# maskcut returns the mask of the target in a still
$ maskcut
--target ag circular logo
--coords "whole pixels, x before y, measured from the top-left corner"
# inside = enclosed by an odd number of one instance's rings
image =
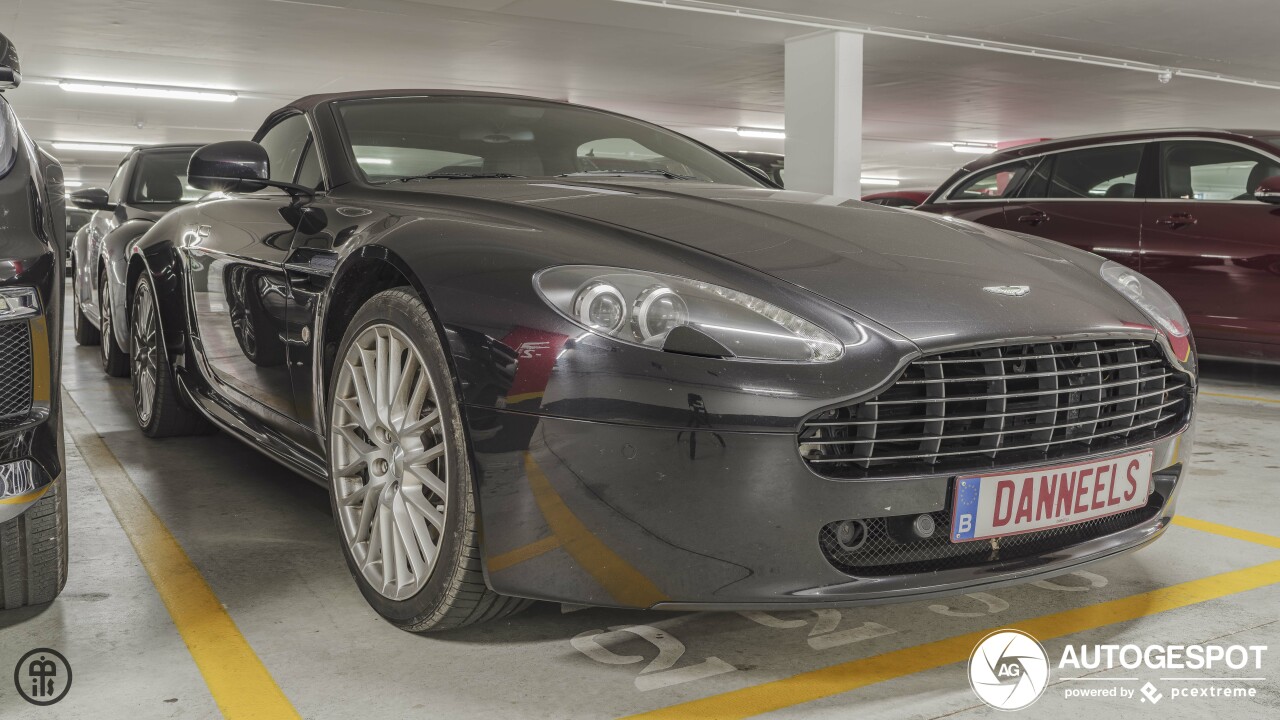
[[[969,664],[969,681],[974,692],[984,703],[999,710],[1014,711],[1030,706],[1043,694],[1049,679],[1049,662],[1045,650],[1035,638],[1018,630],[1006,629],[991,633],[978,643],[971,656]]]
[[[71,668],[65,657],[57,651],[46,648],[37,648],[27,653],[19,660],[14,672],[14,683],[19,694],[31,704],[43,706],[55,704],[65,697],[72,683],[72,673]]]

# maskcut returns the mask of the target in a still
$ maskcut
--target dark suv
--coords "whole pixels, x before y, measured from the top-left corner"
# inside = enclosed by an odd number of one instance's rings
[[[39,149],[26,134],[4,97],[0,95],[0,238],[0,610],[52,601],[65,584],[67,569],[67,494],[61,438],[60,358],[66,221],[62,169],[56,160]],[[16,49],[0,34],[0,92],[17,87],[21,78]]]
[[[86,188],[70,194],[70,202],[83,210],[93,211],[93,217],[70,240],[73,329],[79,345],[99,345],[103,371],[114,377],[128,377],[128,339],[118,321],[125,316],[125,277],[127,265],[126,249],[130,242],[139,237],[167,212],[204,194],[188,186],[186,174],[188,161],[199,145],[158,145],[133,148],[121,162],[109,188]]]
[[[1280,176],[1280,131],[1173,129],[1133,132],[1062,139],[1013,148],[982,157],[958,171],[918,209],[1056,240],[1116,260],[1150,277],[1175,297],[1189,318],[1201,354],[1280,362]]]

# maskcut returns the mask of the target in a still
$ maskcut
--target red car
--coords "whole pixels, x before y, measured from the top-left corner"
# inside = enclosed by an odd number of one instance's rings
[[[918,209],[1055,240],[1110,258],[1146,275],[1169,291],[1185,309],[1202,355],[1280,361],[1280,176],[1280,131],[1177,129],[1132,132],[1062,139],[1011,148],[982,157],[959,170]]]
[[[893,190],[864,195],[861,200],[865,202],[900,208],[915,208],[926,201],[932,192],[925,190]]]

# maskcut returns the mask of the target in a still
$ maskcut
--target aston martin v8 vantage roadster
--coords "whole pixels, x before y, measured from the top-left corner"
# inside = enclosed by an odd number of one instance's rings
[[[1189,453],[1198,369],[1185,316],[1165,292],[1136,272],[1067,246],[936,216],[780,189],[721,153],[656,126],[612,113],[530,97],[407,89],[301,98],[268,117],[253,139],[205,145],[190,159],[189,183],[212,194],[168,213],[129,247],[126,280],[129,353],[138,423],[148,436],[221,428],[327,487],[346,560],[363,597],[387,620],[412,632],[444,629],[510,614],[535,599],[632,608],[779,609],[876,603],[960,591],[1058,573],[1147,544],[1161,534],[1171,519]]]

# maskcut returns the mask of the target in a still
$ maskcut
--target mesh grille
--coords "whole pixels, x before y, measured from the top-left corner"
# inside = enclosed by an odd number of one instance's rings
[[[1063,342],[971,349],[930,356],[914,361],[895,384],[871,400],[822,412],[806,420],[798,437],[801,455],[816,472],[829,477],[856,478],[949,473],[995,469],[1048,460],[1058,460],[1129,447],[1168,435],[1182,425],[1189,408],[1188,378],[1168,364],[1158,345],[1148,342],[1126,340]]]
[[[837,528],[843,521],[829,523],[819,532],[819,543],[826,558],[836,569],[854,576],[885,576],[954,569],[984,565],[993,565],[1041,553],[1054,551],[1127,529],[1153,518],[1163,506],[1164,498],[1159,492],[1152,494],[1146,506],[1110,516],[1045,530],[998,538],[998,549],[993,548],[992,540],[986,539],[955,543],[949,540],[951,521],[950,512],[942,511],[931,514],[937,526],[932,537],[924,540],[910,534],[909,524],[917,516],[885,517],[865,519],[866,541],[855,550],[848,550],[837,541]]]
[[[32,403],[32,355],[31,342],[28,324],[24,321],[0,324],[0,420],[29,413]]]

